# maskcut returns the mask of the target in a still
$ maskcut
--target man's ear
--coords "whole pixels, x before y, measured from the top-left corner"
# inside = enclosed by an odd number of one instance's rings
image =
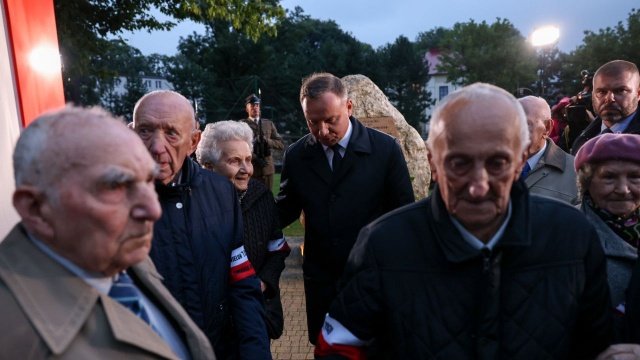
[[[433,181],[437,181],[437,172],[434,162],[432,154],[429,148],[427,146],[427,155],[431,173],[431,178],[432,176]]]
[[[554,123],[553,119],[547,119],[545,120],[544,121],[545,131],[543,134],[543,138],[547,138],[553,129]]]
[[[193,130],[192,132],[190,142],[191,140],[191,146],[189,150],[189,155],[191,155],[197,148],[197,146],[201,138],[201,130]]]
[[[353,104],[352,99],[348,98],[346,103],[348,114],[348,116],[351,116],[352,114],[353,108]]]
[[[15,190],[12,197],[13,205],[21,218],[23,224],[27,230],[39,239],[46,241],[54,236],[54,229],[50,221],[53,210],[49,200],[45,194],[34,186],[30,185],[20,185]]]

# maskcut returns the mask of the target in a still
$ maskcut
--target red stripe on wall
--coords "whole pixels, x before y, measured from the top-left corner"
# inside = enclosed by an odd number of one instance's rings
[[[30,65],[29,56],[35,49],[44,47],[58,49],[57,32],[54,11],[53,0],[3,0],[7,19],[9,42],[12,49],[12,58],[16,84],[18,100],[20,108],[22,125],[26,126],[38,116],[45,111],[63,106],[65,102],[61,71],[51,74],[44,74],[37,71]]]

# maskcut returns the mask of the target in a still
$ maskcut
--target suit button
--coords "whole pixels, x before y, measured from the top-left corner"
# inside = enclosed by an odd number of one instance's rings
[[[337,197],[335,194],[331,194],[329,199],[331,202],[335,202]]]
[[[222,304],[220,304],[219,307],[220,310],[224,310],[222,309],[224,308]]]

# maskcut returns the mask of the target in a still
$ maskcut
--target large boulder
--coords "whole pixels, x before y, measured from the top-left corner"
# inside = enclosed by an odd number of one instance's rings
[[[350,75],[342,78],[347,87],[348,93],[353,102],[353,116],[357,118],[365,125],[387,133],[397,138],[400,144],[406,160],[412,181],[414,193],[416,200],[424,198],[428,195],[431,173],[428,161],[425,143],[417,131],[407,123],[404,117],[389,101],[382,91],[368,78],[362,75]]]

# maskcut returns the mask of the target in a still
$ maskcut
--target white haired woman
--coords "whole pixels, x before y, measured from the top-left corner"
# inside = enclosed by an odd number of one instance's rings
[[[279,280],[285,265],[285,258],[290,254],[290,249],[279,226],[278,217],[275,201],[270,189],[255,179],[250,179],[253,173],[252,154],[253,133],[248,124],[234,121],[221,121],[206,125],[196,151],[196,157],[201,166],[228,178],[235,186],[242,209],[243,225],[243,243],[249,259],[261,281],[261,287],[267,303],[267,328],[270,339],[278,339],[283,331],[283,313],[280,299]]]
[[[582,198],[581,209],[594,225],[597,231],[607,259],[607,273],[612,303],[616,313],[616,327],[618,340],[624,340],[628,337],[625,321],[629,303],[626,299],[627,288],[640,286],[640,284],[631,284],[630,281],[634,266],[638,257],[638,245],[640,237],[640,136],[628,134],[603,134],[586,142],[576,155],[575,160],[579,193]]]

